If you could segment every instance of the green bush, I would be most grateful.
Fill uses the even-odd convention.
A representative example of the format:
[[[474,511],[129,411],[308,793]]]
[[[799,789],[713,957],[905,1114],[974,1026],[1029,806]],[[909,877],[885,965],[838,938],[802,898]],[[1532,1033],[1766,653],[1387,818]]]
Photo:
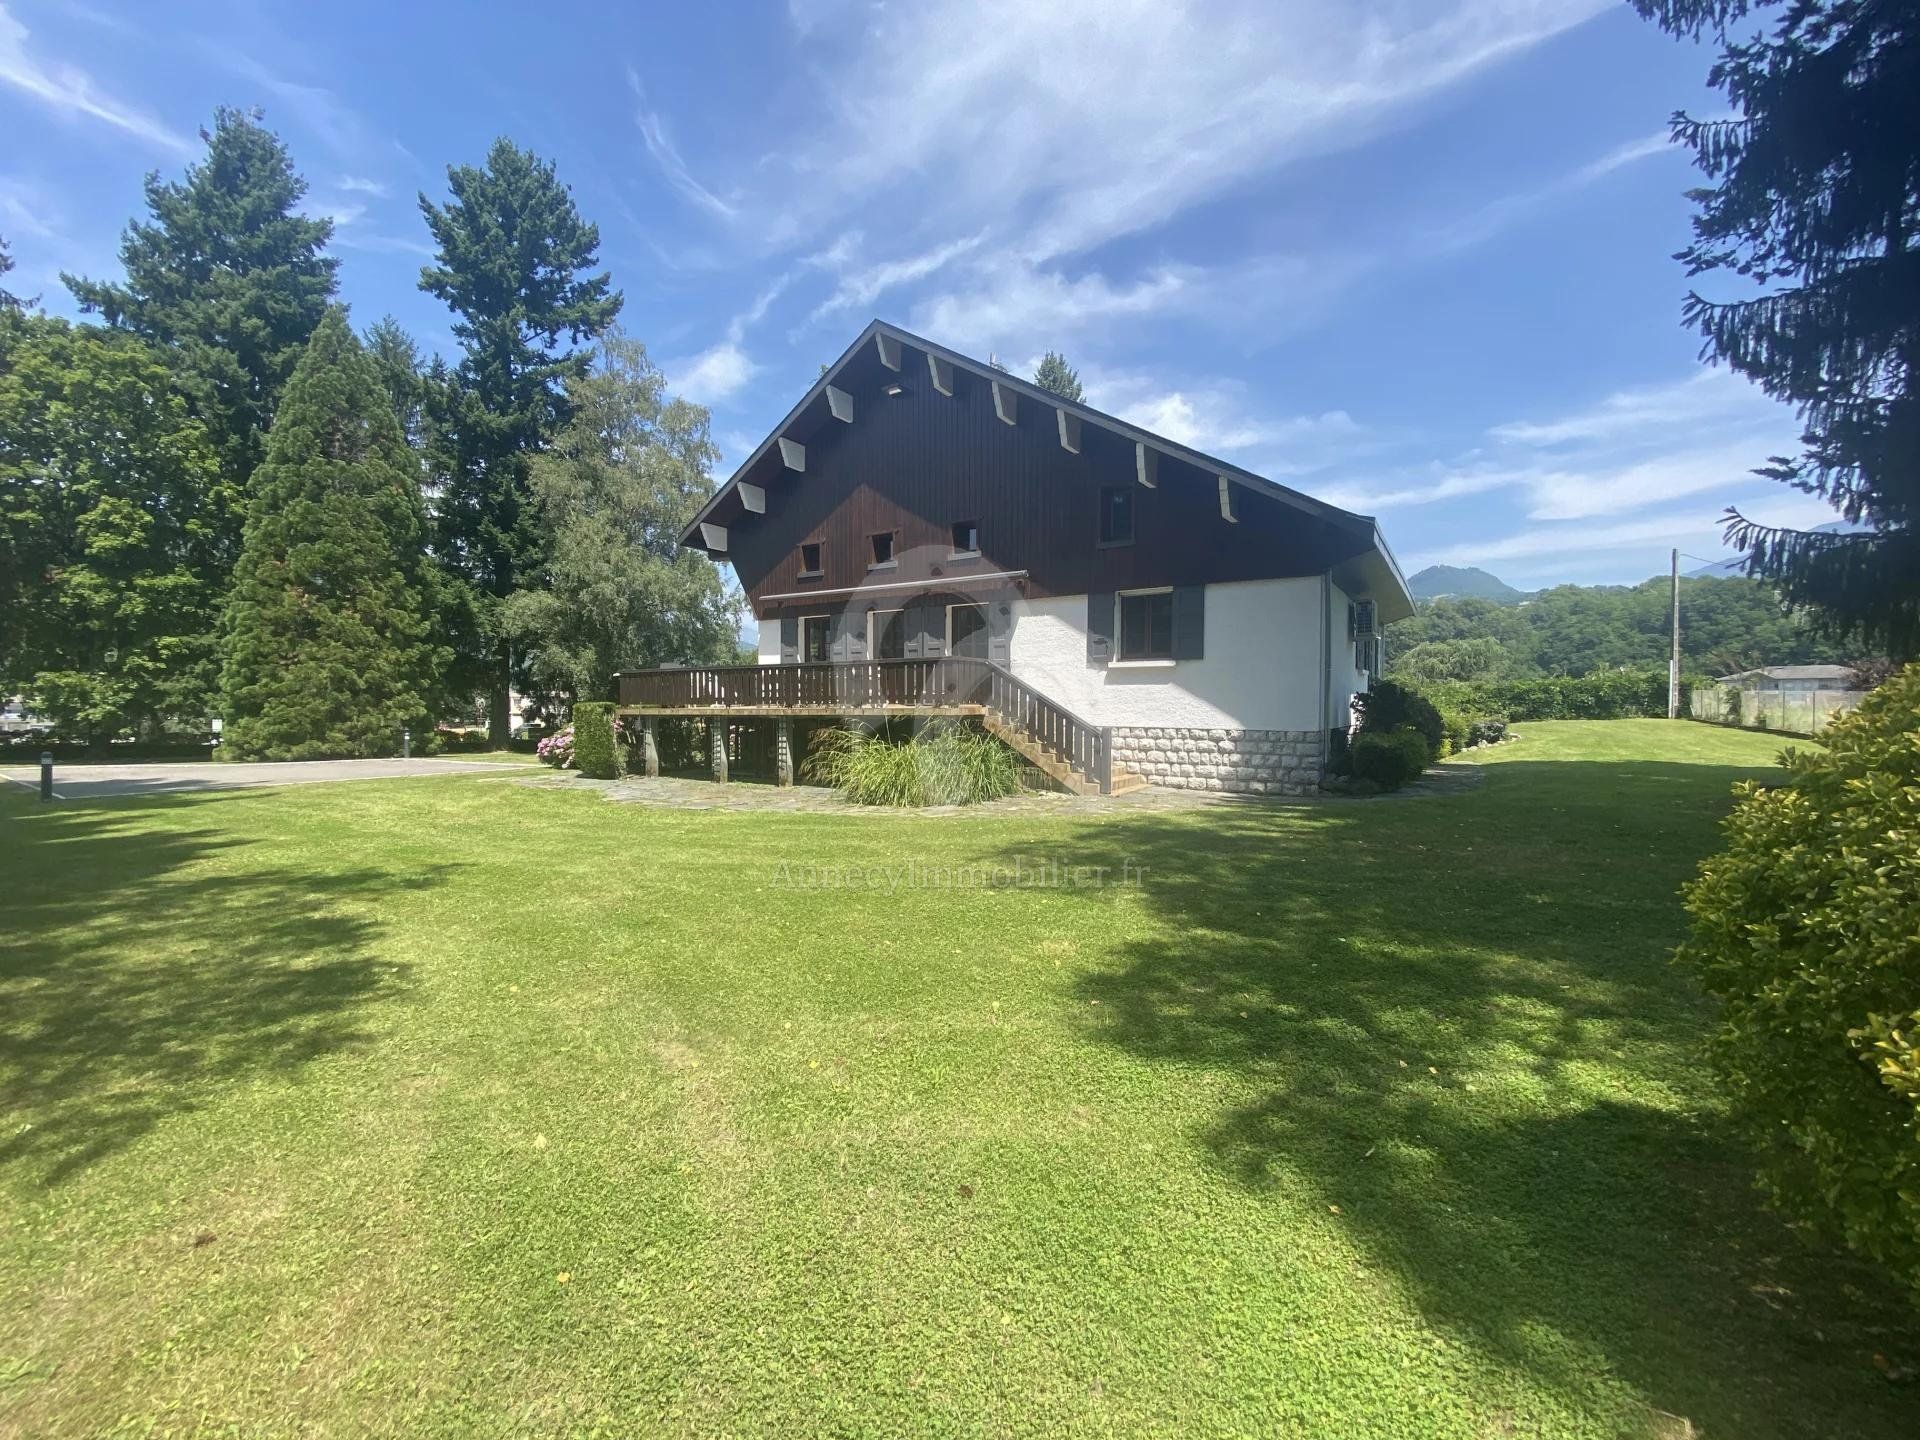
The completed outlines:
[[[1500,715],[1483,715],[1472,719],[1468,728],[1468,745],[1475,746],[1501,743],[1507,739],[1509,725],[1507,717]]]
[[[1642,668],[1598,671],[1579,676],[1551,676],[1503,682],[1441,682],[1422,688],[1427,698],[1442,709],[1469,713],[1499,713],[1515,721],[1663,717],[1667,714],[1668,677],[1665,668]],[[1681,712],[1686,714],[1692,680],[1682,683]]]
[[[1920,1292],[1920,1003],[1920,666],[1910,666],[1822,733],[1824,748],[1786,751],[1789,781],[1773,789],[1746,783],[1726,827],[1727,849],[1706,862],[1685,891],[1692,932],[1678,953],[1723,1007],[1709,1042],[1709,1058],[1762,1154],[1763,1180],[1779,1207],[1893,1268]]]
[[[573,733],[573,761],[580,774],[589,778],[614,779],[619,773],[619,750],[615,743],[613,728],[613,705],[606,702],[579,702],[572,707],[571,726]]]
[[[996,739],[977,730],[955,725],[938,725],[904,744],[842,728],[822,729],[814,735],[801,771],[804,779],[831,786],[844,797],[860,804],[900,806],[965,805],[1017,793],[1020,787],[1020,761],[1013,751]]]
[[[1419,776],[1432,759],[1425,736],[1410,726],[1391,733],[1362,733],[1352,743],[1349,754],[1352,774],[1359,779],[1372,782],[1384,790],[1394,790]]]
[[[1356,697],[1356,704],[1361,714],[1359,732],[1390,735],[1409,726],[1424,738],[1428,751],[1422,766],[1440,756],[1447,734],[1446,725],[1434,703],[1419,692],[1389,680],[1374,680],[1369,693]]]

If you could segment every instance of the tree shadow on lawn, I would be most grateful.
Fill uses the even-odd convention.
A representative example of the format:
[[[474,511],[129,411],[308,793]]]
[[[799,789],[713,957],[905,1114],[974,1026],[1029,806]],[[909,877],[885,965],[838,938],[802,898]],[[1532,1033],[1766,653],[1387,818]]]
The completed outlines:
[[[254,844],[222,827],[237,806],[272,804],[271,792],[223,792],[83,803],[38,813],[12,806],[0,811],[0,847],[9,875],[0,947],[0,1111],[10,1119],[0,1143],[0,1173],[19,1183],[58,1184],[251,1074],[288,1071],[368,1039],[366,1009],[407,993],[410,969],[379,956],[380,927],[362,908],[383,895],[442,884],[449,867],[404,874],[369,866],[310,872],[268,865],[204,864]],[[160,811],[203,811],[207,824],[152,823]]]
[[[1076,861],[1147,868],[1142,897],[1163,925],[1080,985],[1099,1039],[1153,1061],[1238,1076],[1237,1100],[1194,1137],[1206,1161],[1249,1189],[1338,1207],[1338,1223],[1398,1280],[1431,1320],[1592,1410],[1618,1410],[1599,1382],[1612,1371],[1651,1405],[1721,1435],[1912,1434],[1920,1392],[1888,1383],[1872,1366],[1875,1352],[1911,1359],[1914,1316],[1883,1277],[1804,1243],[1758,1205],[1750,1161],[1730,1132],[1696,1056],[1708,1007],[1669,955],[1685,926],[1676,888],[1712,848],[1732,780],[1773,773],[1693,765],[1533,762],[1490,767],[1485,787],[1462,797],[1116,818],[1075,831]]]

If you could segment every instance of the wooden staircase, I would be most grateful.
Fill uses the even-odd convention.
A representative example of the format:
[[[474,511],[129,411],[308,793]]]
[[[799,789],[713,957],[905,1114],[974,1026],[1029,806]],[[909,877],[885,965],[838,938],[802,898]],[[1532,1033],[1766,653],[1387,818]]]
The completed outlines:
[[[1150,782],[1115,762],[1111,766],[1110,787],[1103,791],[1099,777],[1077,771],[1071,762],[1015,728],[990,709],[981,720],[982,728],[999,739],[1066,791],[1079,795],[1123,795],[1145,788]]]

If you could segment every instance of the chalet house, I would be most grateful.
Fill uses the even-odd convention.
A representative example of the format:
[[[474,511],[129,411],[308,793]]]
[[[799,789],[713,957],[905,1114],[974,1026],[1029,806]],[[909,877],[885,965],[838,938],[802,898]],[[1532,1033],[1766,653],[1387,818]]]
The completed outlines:
[[[1717,684],[1763,694],[1810,695],[1820,691],[1854,691],[1859,687],[1851,668],[1843,665],[1819,664],[1770,666],[1747,670],[1718,678]]]
[[[1352,701],[1377,665],[1379,628],[1414,609],[1405,582],[1372,517],[1355,515],[876,320],[826,371],[686,528],[682,543],[732,565],[759,621],[758,666],[647,671],[621,676],[620,701],[626,714],[725,717],[713,727],[716,773],[723,776],[731,725],[774,723],[780,776],[790,778],[795,718],[973,715],[1070,789],[1111,794],[1146,783],[1260,794],[1302,794],[1322,779],[1332,732],[1349,727]]]

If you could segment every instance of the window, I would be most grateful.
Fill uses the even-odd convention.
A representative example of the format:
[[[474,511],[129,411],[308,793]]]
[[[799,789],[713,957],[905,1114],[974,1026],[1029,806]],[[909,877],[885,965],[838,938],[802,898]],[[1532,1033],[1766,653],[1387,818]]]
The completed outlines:
[[[906,627],[903,609],[869,611],[868,620],[868,648],[870,656],[876,660],[896,660],[905,658]]]
[[[978,521],[968,520],[954,523],[952,527],[952,544],[953,558],[977,555],[980,550],[980,529]]]
[[[1119,598],[1120,639],[1118,658],[1122,660],[1171,659],[1173,655],[1173,596],[1170,589],[1150,592],[1121,594]]]
[[[801,617],[801,661],[811,663],[825,663],[829,658],[830,615],[811,615]]]
[[[1109,545],[1131,544],[1134,539],[1133,490],[1131,486],[1103,488],[1100,493],[1099,506],[1099,539],[1101,544]]]
[[[988,659],[988,625],[985,605],[976,603],[957,603],[948,606],[947,653],[952,656]]]
[[[875,533],[870,536],[871,559],[869,568],[880,568],[892,566],[895,562],[894,549],[895,538],[893,531]]]
[[[822,573],[821,554],[821,546],[818,542],[802,544],[800,548],[801,559],[800,576],[814,576]]]

